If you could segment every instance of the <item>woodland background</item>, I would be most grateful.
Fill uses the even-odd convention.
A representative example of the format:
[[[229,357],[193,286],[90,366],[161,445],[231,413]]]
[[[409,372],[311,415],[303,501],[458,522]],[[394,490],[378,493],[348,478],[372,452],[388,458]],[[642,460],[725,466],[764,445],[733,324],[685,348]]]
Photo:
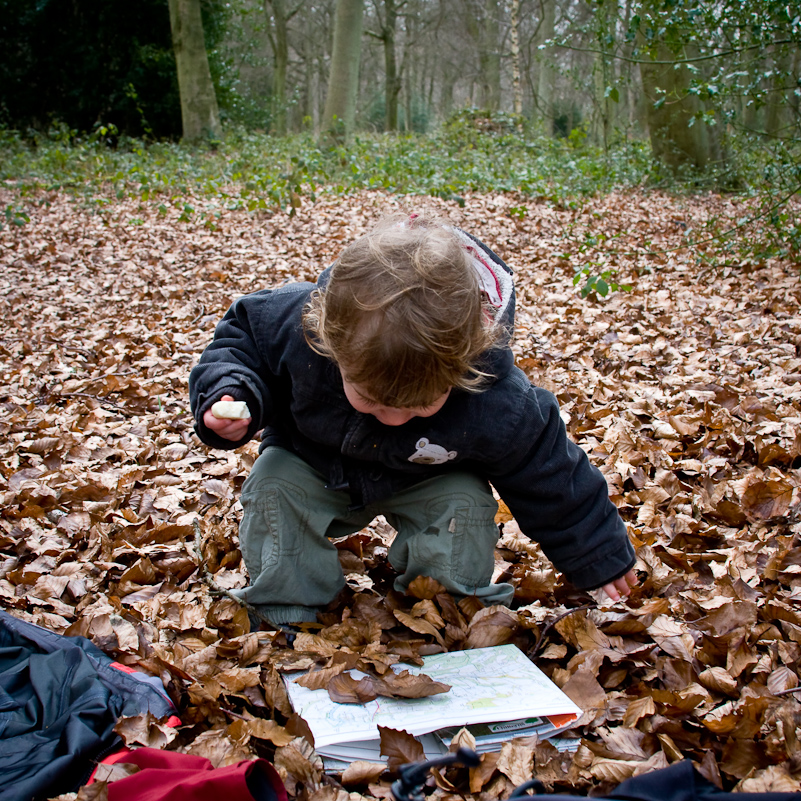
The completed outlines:
[[[585,709],[578,752],[560,755],[548,744],[514,741],[473,771],[451,770],[431,781],[436,798],[502,799],[533,772],[554,791],[601,792],[628,777],[689,757],[718,786],[752,791],[801,789],[798,681],[801,660],[799,474],[801,466],[801,352],[799,87],[801,15],[787,3],[601,2],[502,0],[259,3],[144,0],[120,12],[104,2],[0,0],[0,452],[0,602],[7,611],[62,633],[85,635],[120,661],[160,675],[184,722],[176,731],[148,718],[126,720],[119,729],[126,742],[200,753],[220,765],[259,755],[274,761],[292,797],[322,801],[387,797],[391,774],[384,765],[356,765],[343,774],[324,774],[304,724],[289,709],[279,672],[314,667],[321,686],[353,663],[381,674],[389,664],[442,650],[515,642]],[[515,609],[481,609],[422,580],[408,597],[393,593],[385,552],[393,531],[382,520],[336,544],[349,584],[341,597],[291,645],[280,632],[251,632],[245,611],[219,591],[246,582],[237,545],[238,493],[256,454],[255,442],[231,454],[206,449],[192,433],[187,376],[228,304],[242,292],[315,277],[345,245],[387,211],[431,207],[486,241],[515,268],[518,304],[515,357],[532,380],[557,394],[568,431],[604,474],[637,549],[641,584],[629,601],[611,606],[569,588],[501,506],[496,576],[516,585]],[[390,770],[420,756],[410,738],[388,730],[382,739]],[[122,769],[78,795],[101,798]]]

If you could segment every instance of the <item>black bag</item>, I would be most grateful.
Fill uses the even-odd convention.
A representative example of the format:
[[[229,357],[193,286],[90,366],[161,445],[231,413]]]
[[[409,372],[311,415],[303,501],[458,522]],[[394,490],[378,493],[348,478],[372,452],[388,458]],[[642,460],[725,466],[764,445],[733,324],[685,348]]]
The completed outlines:
[[[792,792],[734,793],[723,791],[710,782],[695,770],[691,760],[682,760],[662,769],[631,778],[621,783],[608,797],[612,799],[622,799],[626,801],[791,801],[798,801],[801,794]]]
[[[626,780],[605,796],[592,796],[593,799],[613,801],[800,801],[801,792],[732,793],[721,790],[697,772],[691,760],[682,760],[666,768],[656,770]],[[427,762],[405,764],[399,768],[400,777],[391,787],[394,801],[425,801],[424,785],[429,769],[433,767],[457,763],[471,767],[478,765],[479,756],[470,749],[460,748],[455,753]],[[535,778],[514,789],[508,801],[531,798],[547,792],[541,782]],[[586,796],[555,793],[547,795],[561,801],[589,801]]]

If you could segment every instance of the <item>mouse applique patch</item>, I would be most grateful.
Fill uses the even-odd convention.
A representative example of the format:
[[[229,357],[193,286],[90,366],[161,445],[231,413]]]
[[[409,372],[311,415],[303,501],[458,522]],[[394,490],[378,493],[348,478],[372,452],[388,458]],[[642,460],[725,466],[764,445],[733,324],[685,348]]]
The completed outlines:
[[[443,464],[450,460],[453,460],[457,455],[457,451],[448,451],[444,447],[432,443],[426,438],[421,438],[417,441],[415,452],[408,459],[408,461],[420,464]]]

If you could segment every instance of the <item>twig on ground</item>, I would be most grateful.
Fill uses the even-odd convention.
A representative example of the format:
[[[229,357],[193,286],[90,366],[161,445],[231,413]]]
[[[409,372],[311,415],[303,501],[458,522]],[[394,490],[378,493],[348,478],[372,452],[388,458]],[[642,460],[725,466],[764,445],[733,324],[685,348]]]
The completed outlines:
[[[47,338],[41,338],[39,342],[56,345],[64,350],[77,352],[88,358],[92,358],[93,353],[89,350],[65,343],[65,342]],[[31,343],[31,339],[28,337],[22,337],[0,336],[0,340],[7,342],[18,342]]]
[[[238,720],[247,721],[253,719],[247,717],[244,715],[235,712],[223,706],[219,706],[220,711],[229,716]]]
[[[528,651],[527,655],[531,660],[536,655],[548,631],[558,622],[569,615],[579,611],[591,608],[594,604],[585,604],[571,609],[570,609],[556,617],[556,618],[546,625],[540,634],[533,648]]]
[[[214,579],[212,574],[209,572],[202,555],[202,534],[199,522],[197,518],[193,519],[194,539],[194,552],[196,557],[201,579],[209,588],[212,594],[224,596],[234,601],[239,605],[244,607],[254,616],[271,627],[276,628],[274,624],[262,613],[258,609],[219,585]]]
[[[64,398],[84,398],[97,401],[100,406],[106,408],[131,416],[139,415],[143,412],[134,411],[99,396],[88,393],[78,392],[70,393],[59,393],[59,397]]]
[[[799,692],[801,692],[801,686],[798,687],[786,689],[785,690],[777,691],[773,693],[776,696],[782,696]]]

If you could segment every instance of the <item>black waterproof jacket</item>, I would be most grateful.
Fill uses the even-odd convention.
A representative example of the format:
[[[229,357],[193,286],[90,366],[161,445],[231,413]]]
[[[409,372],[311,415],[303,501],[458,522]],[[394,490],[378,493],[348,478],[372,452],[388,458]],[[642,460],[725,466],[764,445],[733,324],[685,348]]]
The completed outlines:
[[[37,801],[75,790],[86,781],[97,762],[123,743],[113,730],[120,718],[150,712],[158,718],[173,714],[175,709],[157,679],[146,680],[141,673],[132,675],[83,637],[65,637],[0,611],[0,801]]]
[[[481,475],[493,484],[526,535],[540,543],[549,560],[578,588],[595,589],[621,576],[635,564],[634,553],[624,525],[609,497],[604,477],[588,460],[586,454],[567,437],[554,395],[531,384],[523,372],[515,367],[509,346],[487,352],[481,366],[496,377],[481,394],[453,390],[442,409],[430,418],[415,418],[398,427],[382,425],[372,415],[356,412],[346,399],[339,369],[332,361],[312,351],[303,334],[301,315],[312,290],[325,288],[329,271],[323,273],[317,283],[292,283],[278,289],[257,291],[236,300],[218,325],[213,340],[190,375],[190,397],[198,435],[209,446],[225,449],[238,448],[262,429],[262,446],[279,445],[292,451],[326,477],[331,490],[348,490],[355,507],[376,503],[400,489],[444,472],[458,470]],[[224,393],[247,402],[254,421],[241,442],[226,441],[204,426],[202,416]],[[513,329],[514,301],[509,268],[486,247],[474,240],[496,271],[503,271],[511,296],[504,299],[502,321],[508,332]]]

